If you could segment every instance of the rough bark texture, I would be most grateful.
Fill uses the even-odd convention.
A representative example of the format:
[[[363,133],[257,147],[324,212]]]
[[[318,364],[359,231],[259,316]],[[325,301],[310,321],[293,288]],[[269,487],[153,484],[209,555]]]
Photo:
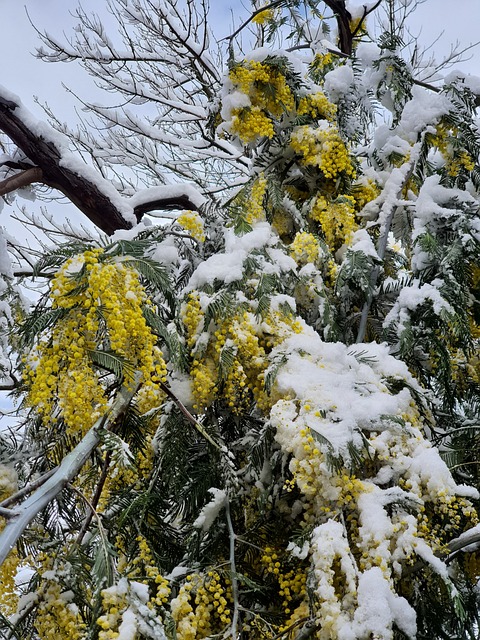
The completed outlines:
[[[97,186],[60,164],[61,154],[54,143],[48,141],[31,131],[25,123],[15,113],[17,106],[14,102],[0,98],[0,128],[23,152],[31,161],[33,165],[41,169],[43,174],[43,182],[47,185],[58,190],[62,193],[100,229],[110,235],[118,229],[127,229],[131,226],[107,197],[99,190]]]
[[[104,192],[85,175],[78,174],[62,164],[62,154],[53,141],[49,140],[34,132],[16,112],[19,105],[0,96],[0,128],[25,155],[31,164],[23,162],[17,167],[22,169],[19,173],[9,177],[0,183],[0,196],[34,182],[40,182],[63,193],[97,228],[110,235],[120,229],[129,229],[132,225]],[[167,209],[183,209],[198,210],[197,206],[186,193],[175,196],[155,197],[132,208],[132,212],[138,221],[149,211]],[[129,205],[126,198],[124,204]]]
[[[353,35],[350,29],[350,22],[352,17],[346,8],[344,0],[324,0],[325,4],[332,10],[335,15],[337,22],[339,38],[338,45],[343,54],[350,56],[352,54],[353,44]]]

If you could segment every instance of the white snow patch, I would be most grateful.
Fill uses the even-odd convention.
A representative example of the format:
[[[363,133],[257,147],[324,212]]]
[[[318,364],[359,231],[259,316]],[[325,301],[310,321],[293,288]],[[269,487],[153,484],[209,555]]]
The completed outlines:
[[[213,499],[211,502],[204,506],[196,520],[194,522],[192,526],[203,531],[208,531],[211,526],[218,516],[221,510],[225,505],[227,499],[227,495],[223,490],[215,488],[211,488],[207,491],[213,495]]]

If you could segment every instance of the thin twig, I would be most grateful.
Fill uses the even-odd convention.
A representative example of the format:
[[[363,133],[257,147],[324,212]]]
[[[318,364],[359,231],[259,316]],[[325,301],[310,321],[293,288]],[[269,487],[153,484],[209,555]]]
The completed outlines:
[[[309,622],[309,618],[305,617],[301,617],[303,618],[298,619],[283,631],[273,637],[272,640],[278,640],[283,637],[287,635],[294,629],[305,622]]]
[[[230,41],[234,39],[257,15],[263,12],[272,8],[275,8],[283,3],[286,0],[275,0],[269,4],[263,6],[257,10],[252,13],[249,18],[242,23],[235,31],[235,32],[226,37],[221,39],[219,42],[226,40]]]
[[[160,383],[160,386],[169,398],[175,403],[182,413],[195,427],[204,438],[217,449],[221,450],[222,448],[206,431],[204,427],[200,424],[171,390],[164,383]]]
[[[102,469],[102,472],[91,503],[87,499],[82,493],[82,498],[86,501],[90,508],[90,512],[85,519],[76,540],[76,544],[80,546],[94,515],[97,516],[96,509],[102,493],[107,477],[111,459],[111,452],[107,451]]]
[[[94,506],[93,502],[89,501],[87,497],[76,487],[70,483],[68,485],[69,489],[73,490],[87,505],[89,507],[90,523],[94,516],[97,521],[99,529],[104,530],[103,524],[102,524],[100,516],[96,510],[96,506]],[[75,542],[75,546],[81,544],[81,538],[80,541],[78,536]]]

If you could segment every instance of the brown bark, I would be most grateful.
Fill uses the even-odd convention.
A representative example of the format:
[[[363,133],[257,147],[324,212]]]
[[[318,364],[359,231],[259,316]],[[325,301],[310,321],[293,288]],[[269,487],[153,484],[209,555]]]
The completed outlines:
[[[350,22],[352,17],[346,8],[344,0],[324,0],[325,4],[332,10],[335,15],[337,22],[339,38],[338,46],[343,53],[349,56],[352,54],[353,46],[353,35],[350,29]]]
[[[43,182],[43,171],[38,167],[34,167],[11,176],[0,182],[0,197],[15,190],[36,182]]]
[[[54,142],[37,133],[20,117],[17,104],[0,96],[0,128],[17,146],[27,157],[34,166],[5,180],[0,183],[0,195],[10,192],[17,188],[36,182],[40,182],[61,192],[100,229],[110,235],[120,229],[129,229],[133,225],[122,216],[121,212],[96,183],[88,179],[87,175],[78,174],[62,164],[62,154]],[[185,193],[174,197],[156,198],[133,207],[132,212],[138,221],[149,211],[161,209],[184,209],[197,210],[198,206]],[[124,201],[128,206],[128,199]]]
[[[43,176],[43,182],[47,185],[58,190],[62,193],[99,228],[109,235],[119,229],[129,229],[132,225],[124,219],[122,215],[105,194],[100,191],[96,185],[69,169],[61,165],[61,152],[52,141],[48,141],[44,138],[31,130],[15,112],[18,106],[14,102],[0,98],[0,128],[25,154],[34,165],[41,169]]]

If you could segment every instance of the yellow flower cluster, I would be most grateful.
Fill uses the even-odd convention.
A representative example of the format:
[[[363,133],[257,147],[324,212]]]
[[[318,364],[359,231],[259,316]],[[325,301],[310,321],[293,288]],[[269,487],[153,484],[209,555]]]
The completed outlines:
[[[183,322],[186,328],[187,336],[187,345],[190,349],[195,345],[200,333],[203,329],[203,312],[200,303],[198,292],[193,292],[188,295],[186,303],[183,306],[181,311]]]
[[[292,454],[290,465],[292,479],[286,482],[286,489],[291,490],[295,482],[304,497],[304,521],[306,527],[317,526],[317,538],[313,537],[312,559],[318,586],[319,606],[317,613],[324,620],[331,615],[332,628],[322,626],[322,639],[337,637],[335,629],[339,618],[339,602],[342,609],[352,616],[356,606],[356,566],[363,572],[374,568],[380,570],[388,584],[401,573],[401,564],[414,560],[416,547],[423,538],[434,551],[445,551],[445,542],[465,529],[475,525],[478,519],[470,500],[456,495],[454,484],[439,490],[428,475],[409,473],[399,479],[398,486],[418,499],[417,508],[410,512],[389,514],[382,508],[378,509],[377,520],[373,521],[371,512],[382,498],[382,490],[370,480],[384,463],[395,466],[395,460],[418,454],[418,449],[428,450],[430,445],[426,443],[417,427],[421,424],[418,409],[413,401],[402,417],[410,426],[411,432],[391,432],[387,439],[384,433],[371,433],[368,438],[371,456],[361,471],[367,479],[362,479],[346,469],[332,469],[326,462],[322,437],[318,440],[313,425],[331,423],[328,414],[337,408],[332,397],[330,406],[323,402],[321,407],[313,400],[280,400],[273,408],[271,419],[277,431],[277,439],[283,450]],[[270,553],[268,559],[272,572],[280,571],[278,560]],[[325,543],[325,536],[333,534],[332,545]]]
[[[447,164],[447,170],[450,176],[454,177],[458,176],[462,169],[464,169],[467,171],[471,171],[475,168],[475,164],[470,154],[466,151],[462,151],[449,160]]]
[[[98,636],[98,640],[114,640],[119,637],[118,628],[122,621],[122,614],[126,609],[128,605],[127,600],[127,589],[122,584],[123,589],[116,586],[105,589],[101,592],[102,600],[102,607],[105,612],[97,620],[97,625],[101,628]]]
[[[480,554],[478,551],[474,551],[474,552],[467,554],[464,561],[465,570],[472,583],[477,584],[480,577]]]
[[[213,633],[221,633],[231,622],[231,608],[232,594],[229,580],[225,578],[223,586],[220,574],[216,571],[210,571],[206,574],[191,574],[186,577],[186,582],[180,586],[178,596],[171,601],[170,605],[172,617],[176,624],[176,632],[178,640],[194,640],[208,637]]]
[[[182,226],[185,230],[189,232],[193,238],[199,242],[205,242],[204,224],[202,219],[198,213],[194,211],[186,210],[181,213],[177,219],[178,224]]]
[[[475,162],[469,153],[465,150],[457,151],[452,144],[450,139],[457,136],[458,130],[454,127],[452,128],[449,124],[442,120],[436,127],[435,133],[431,138],[433,146],[437,148],[446,160],[446,170],[451,177],[457,177],[462,170],[471,171],[475,168]]]
[[[272,20],[274,16],[274,10],[272,9],[265,9],[252,17],[252,22],[256,24],[262,25],[268,22],[272,21]]]
[[[295,236],[293,241],[290,246],[290,254],[299,265],[304,265],[307,263],[315,263],[319,256],[319,245],[317,240],[313,234],[306,232],[298,232]]]
[[[469,379],[478,384],[480,384],[480,356],[477,354],[480,353],[480,349],[477,348],[477,351],[467,356],[463,350],[458,350],[452,354],[452,358],[451,362],[452,366],[452,379],[455,380],[458,385],[461,385]]]
[[[281,116],[284,112],[293,110],[294,106],[294,100],[292,92],[286,81],[285,76],[276,68],[272,65],[250,60],[246,60],[240,65],[235,66],[229,73],[229,77],[231,81],[238,89],[249,97],[253,106],[257,106],[276,117]]]
[[[142,372],[142,387],[137,403],[142,412],[160,404],[163,398],[160,385],[166,378],[166,367],[161,350],[156,345],[156,338],[147,324],[141,307],[149,302],[136,271],[125,261],[100,261],[101,250],[93,250],[68,260],[52,280],[51,289],[52,308],[65,310],[65,315],[56,322],[50,340],[44,339],[39,341],[36,354],[26,363],[25,378],[30,387],[27,402],[49,421],[54,414],[57,402],[68,431],[72,433],[85,433],[106,408],[107,396],[91,360],[91,352],[107,343],[110,350],[127,361],[131,368]],[[126,381],[131,380],[130,369],[124,368]]]
[[[293,150],[301,156],[301,164],[308,166],[317,166],[322,172],[325,178],[334,178],[343,172],[348,175],[354,175],[354,169],[347,149],[335,125],[330,125],[314,128],[308,125],[304,125],[297,128],[292,132],[290,144]]]
[[[328,52],[329,53],[323,54],[317,53],[314,58],[310,65],[312,70],[317,73],[323,71],[324,68],[329,65],[333,62],[333,58],[332,54]]]
[[[151,421],[151,432],[146,431],[142,433],[144,441],[142,448],[136,451],[132,459],[128,463],[123,465],[119,464],[112,465],[105,481],[97,507],[97,513],[104,513],[112,506],[111,499],[115,499],[115,495],[129,487],[141,491],[151,473],[154,459],[154,452],[152,441],[154,434],[155,422]],[[92,477],[91,469],[86,468],[85,473],[80,474],[76,483],[84,492],[88,490],[89,481]],[[96,488],[95,482],[91,488],[93,494]],[[137,406],[142,404],[138,400],[137,395]]]
[[[272,138],[274,134],[274,129],[272,120],[258,106],[250,107],[246,107],[232,110],[232,116],[231,133],[237,135],[243,142],[247,144],[259,137],[263,137]]]
[[[34,624],[38,639],[41,640],[50,640],[53,638],[58,638],[64,640],[83,640],[86,626],[75,604],[71,602],[72,594],[70,591],[62,591],[60,584],[54,580],[49,580],[44,585]]]
[[[18,594],[15,582],[19,566],[19,556],[15,547],[10,552],[0,568],[0,583],[1,587],[0,594],[0,613],[7,617],[16,613],[18,602]],[[0,533],[6,524],[2,517],[0,520]]]
[[[241,64],[237,65],[229,72],[229,78],[236,89],[248,96],[251,106],[238,108],[232,111],[232,123],[230,129],[231,133],[237,135],[245,143],[251,142],[259,136],[271,138],[274,134],[273,118],[279,118],[286,112],[291,111],[294,107],[294,98],[292,92],[287,83],[284,75],[272,65],[252,60],[246,60]]]
[[[254,182],[251,188],[250,196],[246,203],[246,214],[245,218],[248,223],[252,224],[265,218],[263,203],[264,198],[267,186],[267,181],[262,173]]]
[[[431,138],[433,145],[446,157],[450,155],[449,142],[449,137],[451,133],[449,126],[445,122],[441,121],[436,127],[435,133]]]
[[[252,396],[260,409],[268,409],[271,405],[271,400],[265,392],[264,385],[264,372],[267,367],[267,353],[290,332],[302,332],[302,327],[294,318],[278,311],[272,312],[259,324],[256,320],[253,312],[244,312],[233,315],[219,324],[214,330],[201,356],[195,355],[195,346],[203,327],[203,313],[199,301],[198,293],[190,293],[188,298],[182,309],[182,316],[187,332],[187,344],[192,351],[193,358],[191,370],[193,393],[195,400],[194,409],[199,412],[204,411],[218,396],[223,400],[233,413],[241,413],[248,405]],[[230,349],[233,362],[223,376],[220,374],[223,349]]]
[[[380,190],[373,180],[369,179],[365,179],[362,181],[357,183],[353,186],[351,194],[354,198],[357,211],[361,211],[368,203],[377,198],[380,193]]]
[[[364,17],[361,17],[350,20],[349,24],[350,32],[357,35],[362,33],[366,33],[366,26],[365,24]]]
[[[285,211],[281,210],[275,210],[273,216],[272,225],[278,235],[282,238],[292,233],[293,227],[292,218]]]
[[[158,606],[164,606],[168,600],[171,591],[169,581],[163,577],[159,570],[147,541],[141,534],[136,538],[138,545],[138,554],[133,560],[131,564],[131,570],[128,571],[129,578],[134,578],[138,581],[142,582],[144,581],[149,582],[154,581],[156,585],[156,593],[150,600],[149,606],[153,607]]]
[[[328,100],[323,92],[318,92],[316,93],[307,95],[300,100],[297,110],[298,115],[309,115],[314,119],[325,119],[332,122],[335,118],[337,111],[337,106]]]
[[[300,567],[297,570],[285,568],[285,558],[278,554],[280,551],[267,546],[260,560],[268,573],[275,577],[278,582],[279,590],[279,594],[283,599],[284,613],[288,616],[292,613],[291,608],[292,602],[298,601],[306,596],[306,589],[307,573],[305,569]]]
[[[349,243],[358,226],[355,220],[355,199],[351,196],[344,195],[338,197],[335,201],[329,202],[324,196],[318,196],[314,201],[310,213],[310,217],[314,220],[320,223],[326,242],[333,252],[345,243]]]

